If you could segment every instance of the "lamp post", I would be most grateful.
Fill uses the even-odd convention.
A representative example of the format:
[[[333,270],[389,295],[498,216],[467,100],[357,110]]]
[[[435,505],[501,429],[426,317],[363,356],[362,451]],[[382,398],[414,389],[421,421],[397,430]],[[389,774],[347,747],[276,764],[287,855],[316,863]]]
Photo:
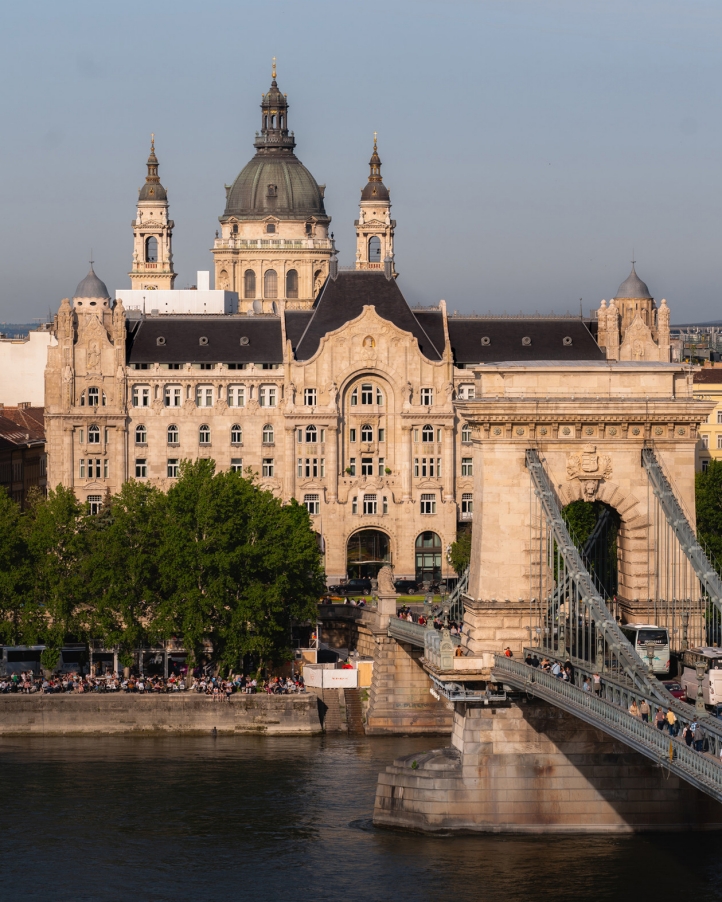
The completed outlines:
[[[648,662],[648,667],[650,674],[653,674],[654,670],[655,645],[653,641],[646,642],[646,654]]]
[[[695,665],[698,685],[697,690],[697,695],[695,705],[695,710],[698,714],[702,714],[706,713],[703,691],[703,682],[706,671],[706,665],[701,662]]]

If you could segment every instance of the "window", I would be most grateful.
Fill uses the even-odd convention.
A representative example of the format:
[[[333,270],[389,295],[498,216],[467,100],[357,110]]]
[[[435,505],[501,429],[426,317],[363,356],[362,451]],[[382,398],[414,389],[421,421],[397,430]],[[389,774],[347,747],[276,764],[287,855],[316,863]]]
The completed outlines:
[[[261,386],[259,390],[259,405],[262,407],[276,407],[276,386]]]
[[[321,428],[320,431],[320,439],[319,439],[322,444],[325,443],[325,438],[326,432],[325,428]]]
[[[475,395],[475,385],[460,385],[458,392],[458,397],[461,399],[474,399]]]
[[[183,367],[180,363],[167,363],[160,366],[165,369],[172,370],[179,370]]]
[[[707,435],[702,435],[701,438],[702,446],[704,449],[708,449],[709,445],[709,436]]]
[[[434,494],[421,494],[420,512],[424,515],[436,514],[436,500]]]
[[[438,427],[437,432],[437,442],[440,443],[442,442],[442,429]]]
[[[79,478],[85,478],[86,474],[86,461],[83,459],[79,459]]]
[[[358,512],[358,502],[356,497],[355,496],[352,500],[352,510],[351,508],[352,515],[356,515]]]
[[[419,431],[416,427],[413,431],[413,440],[415,444],[417,444],[419,440]]]
[[[109,476],[109,463],[108,459],[104,459],[103,462],[103,476],[106,480]]]
[[[196,387],[196,405],[199,407],[213,407],[214,397],[213,386],[205,385],[200,385]]]
[[[380,406],[383,405],[383,395],[380,389],[378,387],[376,390],[376,404]]]
[[[361,458],[361,476],[373,476],[373,458]]]
[[[107,445],[109,442],[109,428],[105,426],[104,431],[104,443]]]
[[[243,467],[243,460],[239,458],[231,458],[231,471],[233,472],[242,473]]]
[[[228,370],[243,370],[247,369],[248,363],[239,363],[235,362],[233,363],[227,363],[226,365]]]
[[[358,388],[355,388],[351,394],[351,406],[357,406],[358,402]]]
[[[462,427],[461,434],[461,439],[462,443],[470,443],[472,440],[472,432],[471,428],[469,424],[465,423]]]
[[[385,429],[383,428],[379,428],[378,431],[378,441],[381,443],[385,442]]]
[[[102,495],[90,495],[86,499],[88,504],[89,510],[90,515],[97,515],[100,511],[102,507]]]
[[[718,410],[716,414],[717,420],[717,424],[722,424],[722,410]]]
[[[229,407],[245,407],[245,386],[229,386],[227,393],[227,400]]]
[[[423,457],[424,458],[414,458],[414,476],[423,478],[428,477],[441,477],[441,458],[436,459]]]
[[[356,458],[350,458],[348,470],[349,471],[349,475],[354,476],[356,475]]]
[[[302,479],[303,475],[303,458],[297,458],[297,477]]]
[[[317,439],[317,430],[315,426],[311,425],[306,427],[305,434],[305,441],[308,443],[316,443]]]
[[[99,406],[99,397],[100,393],[98,387],[91,387],[87,390],[88,400],[88,406],[95,407]],[[82,399],[81,400],[81,406],[83,406]]]
[[[270,458],[264,458],[262,462],[262,473],[263,477],[269,478],[274,476],[274,459]]]
[[[469,457],[461,459],[461,476],[473,476],[473,459]]]
[[[211,444],[211,431],[209,425],[203,424],[199,429],[199,444],[206,445]]]
[[[178,478],[179,474],[179,459],[167,459],[167,478]]]
[[[158,257],[158,246],[157,237],[151,236],[146,239],[145,246],[145,262],[150,263],[157,263]]]
[[[361,405],[369,405],[373,404],[373,386],[370,384],[362,384],[361,389]]]
[[[215,364],[213,363],[201,363],[197,365],[199,369],[202,370],[206,371],[215,369]]]
[[[83,444],[84,442],[84,431],[81,427],[78,431],[78,438],[79,444]]]
[[[264,298],[274,299],[278,297],[277,280],[277,275],[276,271],[271,269],[266,271],[264,275]]]
[[[349,431],[349,440],[351,443],[355,443],[357,439],[357,432],[356,428],[350,428]]]
[[[382,512],[383,516],[388,514],[388,501],[387,496],[383,496],[382,503]]]
[[[378,476],[385,476],[385,460],[382,456],[378,460]]]
[[[703,460],[702,463],[702,472],[705,473],[708,471],[709,467],[709,460]]]
[[[304,435],[304,433],[303,428],[299,428],[296,430],[297,442],[298,444],[303,443]]]
[[[136,427],[135,434],[135,444],[146,444],[147,438],[147,434],[145,425],[140,425]]]
[[[298,287],[299,283],[298,276],[298,272],[294,269],[290,269],[286,275],[286,297],[290,299],[298,298]]]
[[[167,427],[167,445],[175,445],[179,443],[179,432],[177,424],[172,424]]]
[[[88,444],[100,444],[100,428],[96,425],[91,425],[88,430]]]
[[[368,248],[369,262],[381,262],[381,243],[379,237],[374,236],[369,239]]]
[[[146,459],[135,459],[135,478],[147,478],[147,463]]]
[[[422,430],[422,443],[433,443],[434,439],[434,428],[430,425],[425,425]]]
[[[421,404],[424,406],[433,406],[433,388],[421,388]]]
[[[234,424],[231,428],[231,445],[238,445],[242,444],[242,427],[238,424]]]
[[[461,515],[462,519],[471,519],[473,512],[473,495],[469,493],[462,494],[461,507]]]
[[[272,424],[267,424],[263,426],[262,435],[262,440],[263,444],[274,444],[274,430]]]
[[[250,269],[247,269],[244,274],[244,298],[255,298],[256,294],[256,276],[254,271]]]
[[[276,234],[276,225],[273,223],[267,223],[266,228],[266,234]],[[270,193],[275,186],[269,186],[269,191],[268,196],[273,197],[278,196],[274,193]]]
[[[182,402],[182,388],[178,385],[166,385],[164,389],[164,403],[166,407],[180,407]]]
[[[364,515],[377,515],[377,496],[374,494],[367,494],[363,496],[363,511]]]
[[[325,460],[316,458],[297,458],[297,474],[299,478],[305,477],[309,478],[325,477]]]
[[[717,449],[722,449],[722,435],[718,435],[717,438]]]
[[[304,497],[304,504],[310,515],[318,515],[320,512],[319,494],[306,494]]]
[[[133,385],[133,407],[148,407],[150,403],[150,388],[147,386]]]
[[[364,442],[369,443],[373,441],[373,431],[371,425],[363,425],[361,428],[361,441]]]
[[[317,390],[314,388],[306,388],[304,391],[304,406],[315,406],[317,403]]]

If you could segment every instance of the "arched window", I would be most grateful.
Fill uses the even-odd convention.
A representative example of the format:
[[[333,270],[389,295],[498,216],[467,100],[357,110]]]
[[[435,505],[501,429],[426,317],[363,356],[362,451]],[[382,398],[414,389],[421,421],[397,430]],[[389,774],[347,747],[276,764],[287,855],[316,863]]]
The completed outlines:
[[[100,428],[96,425],[91,425],[88,430],[88,444],[100,444]]]
[[[244,274],[244,298],[255,298],[256,292],[256,276],[254,271],[250,269],[247,269]]]
[[[199,444],[204,445],[209,445],[211,442],[211,431],[209,426],[204,424],[200,427],[199,432]]]
[[[264,298],[277,298],[277,275],[276,271],[271,269],[266,271],[264,275]]]
[[[290,269],[286,275],[286,298],[298,298],[298,272],[294,269]]]
[[[423,582],[432,582],[441,578],[441,559],[442,547],[440,538],[436,533],[428,531],[418,536],[415,543],[416,569],[416,580]]]
[[[422,432],[422,443],[432,443],[434,439],[434,431],[432,426],[427,424],[423,427]]]
[[[373,442],[373,431],[371,425],[363,425],[361,428],[361,442]]]
[[[135,434],[135,444],[146,444],[147,438],[147,433],[145,425],[140,425],[136,427]]]
[[[146,239],[145,246],[145,262],[152,263],[156,263],[158,259],[158,246],[157,237],[151,236]]]
[[[381,244],[380,239],[376,236],[374,236],[369,239],[368,247],[369,255],[369,262],[381,262]]]
[[[170,424],[167,429],[167,445],[175,445],[179,443],[179,432],[177,424]]]
[[[471,428],[469,424],[464,424],[461,431],[461,441],[464,443],[470,443],[472,440],[472,432]]]
[[[267,424],[263,426],[262,439],[263,444],[274,444],[274,429],[271,424]]]
[[[238,424],[234,424],[231,428],[231,444],[236,445],[242,444],[242,427]]]
[[[305,439],[307,443],[316,443],[317,439],[317,430],[315,426],[311,425],[306,428]]]

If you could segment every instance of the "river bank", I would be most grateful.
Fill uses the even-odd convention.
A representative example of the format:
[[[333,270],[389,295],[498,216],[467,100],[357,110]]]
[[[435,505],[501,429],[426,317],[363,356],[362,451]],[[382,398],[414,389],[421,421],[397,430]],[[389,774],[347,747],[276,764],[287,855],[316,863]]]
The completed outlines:
[[[98,693],[45,695],[39,694],[12,694],[0,696],[0,736],[171,732],[176,733],[250,733],[272,735],[298,734],[309,735],[322,732],[317,699],[311,692],[294,695],[233,694],[229,701],[214,701],[212,697],[190,692],[146,695],[117,693],[110,694]]]

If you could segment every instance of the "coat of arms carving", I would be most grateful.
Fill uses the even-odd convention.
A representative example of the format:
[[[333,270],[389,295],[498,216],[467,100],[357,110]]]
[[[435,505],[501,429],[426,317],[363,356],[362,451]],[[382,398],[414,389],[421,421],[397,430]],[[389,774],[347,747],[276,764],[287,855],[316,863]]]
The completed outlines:
[[[567,462],[567,476],[569,480],[577,479],[581,482],[585,500],[591,501],[595,499],[598,489],[601,480],[610,478],[612,474],[612,464],[610,455],[601,455],[597,453],[595,444],[587,444],[583,448],[581,453],[573,453],[569,455]]]

